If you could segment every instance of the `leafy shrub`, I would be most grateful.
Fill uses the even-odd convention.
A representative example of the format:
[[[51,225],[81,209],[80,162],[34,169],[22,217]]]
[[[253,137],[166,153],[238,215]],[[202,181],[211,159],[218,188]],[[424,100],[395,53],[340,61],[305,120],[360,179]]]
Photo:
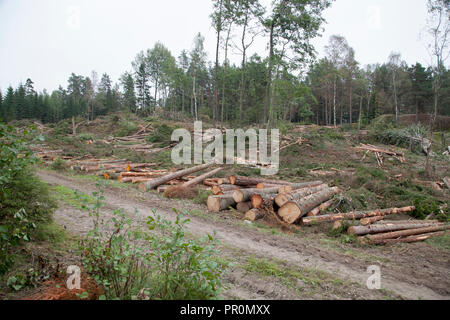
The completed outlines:
[[[217,241],[210,234],[198,240],[192,239],[186,239],[185,225],[190,221],[186,219],[174,209],[177,216],[174,223],[157,215],[150,216],[147,223],[149,232],[146,238],[152,250],[150,254],[151,263],[155,268],[152,279],[153,288],[147,291],[154,298],[165,300],[203,300],[216,298],[221,287],[221,274],[226,267],[226,263],[218,259]]]
[[[14,261],[11,251],[23,241],[29,241],[33,235],[35,227],[39,223],[48,222],[51,218],[51,214],[54,207],[54,202],[50,199],[47,185],[41,182],[34,174],[31,169],[31,165],[37,160],[33,155],[28,146],[29,141],[34,142],[41,137],[34,135],[32,131],[28,130],[24,130],[23,134],[19,135],[13,127],[0,123],[0,274],[5,273]]]
[[[216,298],[221,286],[221,274],[226,265],[218,261],[216,257],[217,252],[217,241],[209,235],[199,240],[187,239],[185,225],[190,220],[184,220],[182,215],[175,210],[177,216],[174,223],[157,215],[154,210],[147,222],[148,230],[144,232],[137,228],[132,228],[132,221],[122,209],[114,211],[113,218],[109,221],[104,219],[100,211],[103,205],[104,198],[101,192],[92,194],[97,198],[95,205],[85,206],[93,219],[94,227],[80,244],[83,266],[104,288],[107,299],[161,299],[165,300],[176,299],[209,299]]]

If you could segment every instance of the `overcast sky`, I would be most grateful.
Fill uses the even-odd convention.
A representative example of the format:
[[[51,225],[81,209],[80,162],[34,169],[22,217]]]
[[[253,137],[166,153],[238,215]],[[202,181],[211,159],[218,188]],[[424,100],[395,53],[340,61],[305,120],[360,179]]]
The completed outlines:
[[[72,72],[87,76],[94,70],[100,75],[107,72],[115,82],[124,71],[131,70],[131,62],[138,52],[152,47],[156,41],[162,41],[177,58],[182,49],[191,49],[193,37],[199,31],[207,38],[205,43],[209,58],[213,61],[215,50],[215,38],[209,17],[212,7],[210,0],[70,0],[0,0],[0,88],[3,93],[10,84],[14,87],[30,77],[35,83],[35,88],[39,90],[46,88],[50,91],[67,85],[67,79]],[[356,58],[362,65],[379,62],[385,62],[392,51],[400,52],[407,63],[412,64],[418,61],[425,65],[429,64],[430,58],[426,48],[425,26],[427,17],[426,0],[336,0],[324,14],[327,21],[323,37],[313,40],[320,57],[324,55],[324,48],[330,35],[337,34],[343,35],[356,52]],[[260,39],[250,51],[266,55],[266,39]],[[239,62],[237,55],[231,61]]]

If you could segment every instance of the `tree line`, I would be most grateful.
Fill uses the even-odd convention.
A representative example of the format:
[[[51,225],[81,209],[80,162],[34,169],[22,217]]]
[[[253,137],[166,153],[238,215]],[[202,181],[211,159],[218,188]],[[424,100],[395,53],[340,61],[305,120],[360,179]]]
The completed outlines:
[[[321,13],[332,4],[327,0],[274,0],[269,8],[262,6],[258,0],[213,0],[214,8],[210,18],[216,33],[215,61],[208,61],[204,45],[205,38],[199,33],[195,36],[191,50],[183,50],[176,58],[160,41],[148,50],[139,52],[131,64],[131,69],[123,73],[118,83],[114,84],[106,73],[99,79],[95,72],[86,77],[74,74],[69,77],[67,88],[61,86],[50,94],[46,91],[36,92],[30,79],[16,88],[9,87],[0,97],[0,117],[6,121],[31,118],[47,122],[55,122],[75,116],[82,116],[90,120],[110,112],[126,110],[144,117],[162,110],[168,117],[183,114],[199,119],[205,117],[217,122],[274,124],[278,121],[300,121],[328,125],[367,122],[382,114],[415,114],[432,113],[450,115],[450,80],[443,53],[435,66],[407,65],[398,53],[392,53],[386,62],[362,67],[355,58],[355,51],[343,36],[335,35],[330,37],[325,56],[318,60],[310,40],[319,35],[324,21]],[[247,55],[258,36],[267,41],[268,56]],[[450,13],[448,0],[429,0],[429,13],[436,13],[438,8],[445,18]],[[229,58],[231,48],[241,56],[240,64],[231,64]],[[444,25],[448,30],[448,20],[443,19],[432,33]]]

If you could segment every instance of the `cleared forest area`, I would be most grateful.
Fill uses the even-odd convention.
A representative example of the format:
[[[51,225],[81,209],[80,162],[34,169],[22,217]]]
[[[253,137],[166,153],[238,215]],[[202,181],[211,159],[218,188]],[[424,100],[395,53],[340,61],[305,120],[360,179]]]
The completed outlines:
[[[222,255],[234,266],[219,271],[227,289],[220,294],[230,298],[276,298],[330,298],[349,299],[347,291],[337,289],[336,283],[342,282],[362,298],[369,293],[364,283],[365,267],[375,264],[387,269],[401,268],[405,275],[391,275],[395,280],[377,294],[371,293],[372,298],[419,298],[422,290],[423,296],[443,298],[448,296],[448,274],[444,261],[449,248],[447,227],[450,195],[448,186],[449,156],[444,144],[448,138],[449,132],[435,132],[437,142],[433,148],[433,176],[429,177],[425,169],[426,155],[421,144],[415,145],[406,140],[395,145],[382,143],[388,129],[400,135],[413,130],[415,126],[394,127],[384,118],[363,130],[291,124],[281,136],[280,169],[277,176],[261,178],[259,168],[251,165],[172,165],[171,154],[174,145],[166,133],[177,128],[190,128],[190,123],[169,121],[156,118],[141,119],[131,114],[120,113],[97,118],[89,123],[82,123],[74,135],[72,120],[52,125],[35,125],[44,137],[44,142],[33,142],[32,148],[40,161],[38,169],[40,177],[50,184],[50,189],[59,205],[56,215],[57,225],[71,232],[56,244],[59,255],[66,256],[72,251],[71,261],[83,257],[66,246],[76,239],[82,239],[92,223],[87,217],[68,220],[68,216],[95,202],[95,197],[90,195],[99,181],[109,198],[102,214],[109,217],[111,206],[124,208],[130,215],[136,207],[145,218],[153,208],[171,219],[177,215],[169,211],[172,207],[195,221],[188,237],[199,238],[205,231],[222,230],[218,235]],[[334,274],[333,266],[303,265],[302,273],[296,269],[294,259],[305,254],[301,248],[288,260],[273,252],[297,241],[313,245],[315,249],[305,249],[308,255],[322,259],[338,255],[344,265],[351,259],[356,259],[360,273],[350,269],[348,274]],[[404,271],[423,259],[425,253],[427,265],[434,265],[441,285],[429,281],[427,273]],[[239,238],[246,239],[248,231],[263,242],[274,243],[264,255],[258,245],[250,244],[238,258],[233,252],[243,248]],[[277,289],[262,288],[268,296],[256,294],[248,283],[249,279],[276,278]],[[318,277],[318,284],[298,289],[297,277],[308,269],[308,277]],[[44,294],[56,294],[39,288],[25,290],[27,298],[46,298]],[[426,289],[414,288],[409,295],[397,282],[411,285],[420,279]],[[122,122],[135,129],[125,132],[121,128]],[[233,228],[233,238],[224,234],[224,229]],[[132,223],[139,225],[143,218],[136,215]],[[329,295],[324,288],[331,285],[333,294]],[[254,267],[267,264],[267,271]],[[215,127],[211,124],[204,124],[204,130]],[[271,267],[280,271],[272,275]],[[119,197],[115,201],[110,198],[115,194]],[[256,287],[261,280],[253,280]],[[405,252],[398,256],[392,252]],[[19,127],[26,123],[15,123]]]

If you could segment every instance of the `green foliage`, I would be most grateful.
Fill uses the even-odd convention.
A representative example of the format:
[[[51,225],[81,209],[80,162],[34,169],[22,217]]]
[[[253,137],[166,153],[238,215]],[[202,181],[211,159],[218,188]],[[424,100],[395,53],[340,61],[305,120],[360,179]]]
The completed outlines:
[[[29,142],[39,140],[41,137],[32,133],[30,129],[26,129],[22,135],[17,134],[15,129],[0,122],[0,244],[0,274],[5,273],[14,261],[11,251],[14,247],[18,246],[24,241],[29,241],[34,234],[34,230],[39,223],[48,222],[51,218],[51,214],[55,204],[50,199],[47,186],[38,179],[31,170],[31,165],[37,161],[28,147]]]
[[[133,228],[131,218],[122,210],[115,210],[112,219],[108,220],[101,214],[104,198],[101,191],[93,194],[96,199],[96,204],[84,206],[93,219],[94,227],[80,244],[80,250],[82,254],[82,261],[85,268],[105,290],[105,299],[134,299],[139,298],[168,300],[173,299],[187,300],[210,299],[216,298],[221,287],[221,272],[227,266],[217,258],[217,241],[210,235],[200,239],[187,239],[185,225],[190,221],[184,219],[183,215],[174,210],[177,215],[174,223],[158,215],[154,210],[147,222],[148,230],[144,232],[138,228]],[[113,232],[104,232],[111,229]]]
[[[165,124],[161,124],[156,127],[154,132],[147,138],[147,142],[156,144],[156,145],[160,147],[164,147],[168,146],[173,143],[171,140],[172,132],[176,129],[172,127]]]
[[[138,127],[134,122],[127,120],[122,119],[122,120],[119,121],[118,126],[116,131],[116,135],[120,137],[128,136],[133,134],[137,132],[138,131]]]
[[[67,162],[64,160],[60,158],[56,158],[58,159],[54,160],[50,167],[51,167],[51,169],[59,171],[64,170],[67,168]]]
[[[177,215],[174,224],[153,212],[154,216],[149,217],[147,222],[149,233],[145,236],[152,249],[150,256],[153,265],[158,268],[154,270],[152,282],[155,288],[149,290],[153,297],[164,300],[203,300],[216,298],[221,287],[221,274],[226,267],[226,263],[217,258],[217,240],[210,235],[197,239],[187,239],[185,225],[190,221],[174,210]]]

